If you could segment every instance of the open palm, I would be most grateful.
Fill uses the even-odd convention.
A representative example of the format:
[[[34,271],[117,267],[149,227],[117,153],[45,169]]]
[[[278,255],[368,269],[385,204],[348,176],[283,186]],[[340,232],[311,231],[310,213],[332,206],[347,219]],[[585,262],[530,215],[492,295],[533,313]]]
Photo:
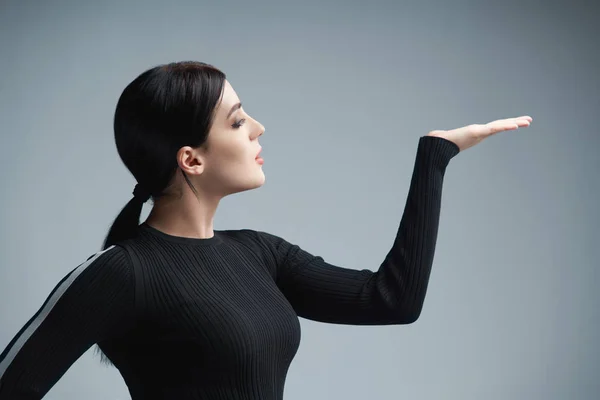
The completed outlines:
[[[474,124],[450,130],[435,130],[430,132],[428,136],[442,137],[455,143],[459,148],[462,151],[479,143],[486,138],[500,132],[506,131],[515,130],[521,127],[528,127],[531,123],[533,119],[529,116],[517,117],[497,120],[484,124]]]

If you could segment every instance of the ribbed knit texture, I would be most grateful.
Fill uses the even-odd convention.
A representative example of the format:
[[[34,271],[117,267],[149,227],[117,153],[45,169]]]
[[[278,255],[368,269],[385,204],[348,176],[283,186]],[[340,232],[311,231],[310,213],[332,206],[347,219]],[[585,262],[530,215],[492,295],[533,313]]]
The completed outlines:
[[[442,138],[420,137],[415,164],[404,212],[392,247],[378,268],[350,269],[334,265],[273,234],[247,229],[217,231],[211,239],[184,238],[168,235],[141,223],[138,236],[93,255],[61,280],[38,311],[17,334],[0,356],[0,400],[40,400],[84,352],[96,342],[120,371],[134,400],[233,400],[278,400],[283,398],[286,374],[299,346],[301,333],[298,317],[330,323],[361,325],[409,324],[415,321],[421,313],[434,256],[440,213],[443,178],[448,161],[460,151],[455,144]]]

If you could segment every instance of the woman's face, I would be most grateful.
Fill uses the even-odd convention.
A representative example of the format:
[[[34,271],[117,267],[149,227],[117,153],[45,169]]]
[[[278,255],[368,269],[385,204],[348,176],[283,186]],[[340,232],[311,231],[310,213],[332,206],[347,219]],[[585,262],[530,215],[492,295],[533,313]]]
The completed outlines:
[[[225,82],[222,98],[216,109],[212,125],[207,139],[206,148],[195,149],[187,160],[194,165],[190,178],[198,189],[208,194],[221,197],[234,193],[259,187],[264,184],[265,178],[261,165],[256,159],[257,155],[261,149],[258,139],[264,132],[264,126],[245,112],[236,93],[228,81]],[[182,155],[180,150],[180,162],[186,160],[185,156],[181,159]]]

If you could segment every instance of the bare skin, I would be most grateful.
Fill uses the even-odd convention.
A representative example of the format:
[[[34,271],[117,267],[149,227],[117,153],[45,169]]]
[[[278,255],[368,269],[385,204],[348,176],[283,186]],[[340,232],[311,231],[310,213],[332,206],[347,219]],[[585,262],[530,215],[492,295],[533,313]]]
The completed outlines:
[[[436,130],[432,131],[427,135],[439,137],[452,141],[459,147],[461,152],[479,143],[485,139],[493,135],[501,132],[515,130],[521,127],[528,127],[531,123],[533,119],[529,116],[521,116],[512,118],[496,120],[485,124],[474,124],[450,130]]]

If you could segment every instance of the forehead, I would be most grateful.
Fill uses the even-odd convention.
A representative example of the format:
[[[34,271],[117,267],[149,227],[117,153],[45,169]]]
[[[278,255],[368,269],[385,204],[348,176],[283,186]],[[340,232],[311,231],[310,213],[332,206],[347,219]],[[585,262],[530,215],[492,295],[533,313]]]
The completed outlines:
[[[219,111],[222,115],[226,115],[229,111],[231,107],[240,101],[235,91],[227,79],[224,84],[223,94],[219,106]]]

